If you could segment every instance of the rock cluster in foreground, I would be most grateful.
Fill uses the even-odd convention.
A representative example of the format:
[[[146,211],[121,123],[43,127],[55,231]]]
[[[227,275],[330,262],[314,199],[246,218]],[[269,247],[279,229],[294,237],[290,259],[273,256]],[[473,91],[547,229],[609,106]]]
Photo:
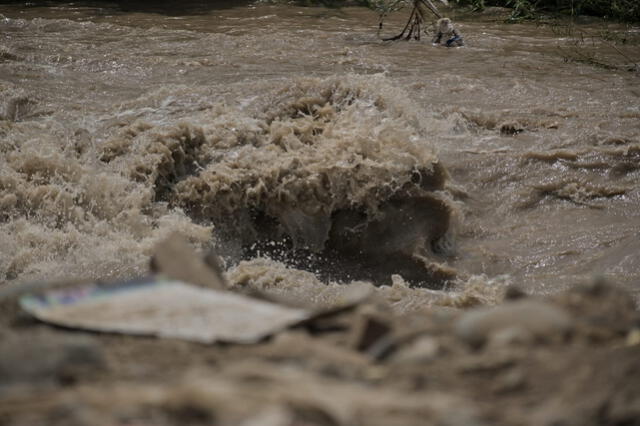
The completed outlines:
[[[396,314],[379,294],[347,308],[331,311],[254,345],[201,345],[176,340],[88,333],[56,328],[37,322],[18,311],[10,297],[2,301],[0,352],[0,425],[257,425],[270,426],[317,425],[497,425],[633,425],[640,419],[640,316],[631,297],[624,291],[600,281],[545,298],[528,297],[511,288],[500,305],[462,310],[436,306],[408,314]]]

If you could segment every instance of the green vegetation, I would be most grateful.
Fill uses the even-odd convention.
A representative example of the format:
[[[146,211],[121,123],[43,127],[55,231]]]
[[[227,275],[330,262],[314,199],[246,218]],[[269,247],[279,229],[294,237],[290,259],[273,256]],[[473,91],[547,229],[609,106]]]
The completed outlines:
[[[467,7],[479,11],[492,6],[505,7],[513,10],[510,20],[518,20],[537,19],[544,15],[552,14],[557,15],[591,15],[616,20],[632,22],[640,22],[640,0],[449,0],[451,4]],[[364,6],[382,12],[392,4],[396,7],[401,4],[411,3],[405,0],[398,1],[388,0],[261,0],[259,1],[288,2],[304,6],[321,5],[327,7]]]
[[[476,10],[481,10],[487,7],[492,6],[507,7],[513,9],[512,18],[517,20],[528,19],[536,19],[542,14],[546,14],[551,13],[555,14],[578,15],[590,15],[625,21],[636,22],[640,22],[640,1],[636,0],[453,0],[459,5],[464,6],[468,6]]]

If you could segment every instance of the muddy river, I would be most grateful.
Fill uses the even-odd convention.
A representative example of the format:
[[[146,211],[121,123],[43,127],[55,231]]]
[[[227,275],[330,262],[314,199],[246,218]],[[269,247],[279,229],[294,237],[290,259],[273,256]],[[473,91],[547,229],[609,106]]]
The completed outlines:
[[[277,275],[276,283],[305,279],[341,283],[364,280],[383,286],[398,282],[434,290],[451,289],[473,282],[490,287],[512,282],[532,293],[550,293],[600,275],[640,293],[640,28],[585,19],[575,23],[506,24],[499,9],[469,16],[447,8],[467,46],[458,49],[433,46],[427,33],[420,41],[383,42],[378,35],[378,15],[365,8],[334,9],[246,3],[69,3],[0,4],[0,284],[66,278],[116,279],[145,274],[154,244],[178,231],[200,250],[216,249],[222,256],[231,279]],[[385,23],[381,33],[391,36],[403,27],[407,11],[394,14]]]

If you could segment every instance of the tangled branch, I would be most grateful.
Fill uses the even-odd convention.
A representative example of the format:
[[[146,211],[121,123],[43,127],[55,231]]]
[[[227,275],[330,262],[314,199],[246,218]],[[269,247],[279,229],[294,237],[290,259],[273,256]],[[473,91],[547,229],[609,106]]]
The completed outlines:
[[[390,37],[381,37],[382,40],[387,41],[399,40],[400,39],[409,40],[413,38],[420,41],[421,32],[421,28],[424,24],[426,20],[425,15],[429,12],[433,13],[438,19],[443,17],[434,4],[429,0],[412,0],[412,9],[407,22],[404,28],[398,35]],[[376,7],[380,12],[378,36],[383,28],[383,21],[389,13],[402,9],[408,4],[407,0],[396,0],[390,3],[386,3],[382,0],[377,3]]]

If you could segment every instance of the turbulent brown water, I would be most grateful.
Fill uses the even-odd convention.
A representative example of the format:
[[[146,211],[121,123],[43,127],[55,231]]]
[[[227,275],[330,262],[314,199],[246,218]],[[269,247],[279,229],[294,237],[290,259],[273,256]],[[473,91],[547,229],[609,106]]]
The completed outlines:
[[[640,283],[640,78],[631,59],[640,57],[639,28],[610,25],[606,30],[625,30],[625,45],[583,35],[604,33],[602,23],[582,24],[570,34],[550,26],[506,25],[498,15],[459,16],[456,20],[467,47],[454,49],[433,47],[426,36],[419,42],[381,42],[377,36],[377,15],[364,8],[329,9],[260,4],[192,3],[183,8],[104,4],[58,3],[50,6],[0,5],[0,283],[76,277],[121,278],[145,273],[153,245],[176,230],[203,250],[214,247],[224,255],[232,281],[258,280],[264,286],[369,280],[379,285],[410,284],[436,289],[482,284],[484,295],[505,281],[521,285],[529,292],[551,292],[595,276],[605,276],[638,292]],[[390,34],[402,27],[404,15],[398,14],[383,29]]]

